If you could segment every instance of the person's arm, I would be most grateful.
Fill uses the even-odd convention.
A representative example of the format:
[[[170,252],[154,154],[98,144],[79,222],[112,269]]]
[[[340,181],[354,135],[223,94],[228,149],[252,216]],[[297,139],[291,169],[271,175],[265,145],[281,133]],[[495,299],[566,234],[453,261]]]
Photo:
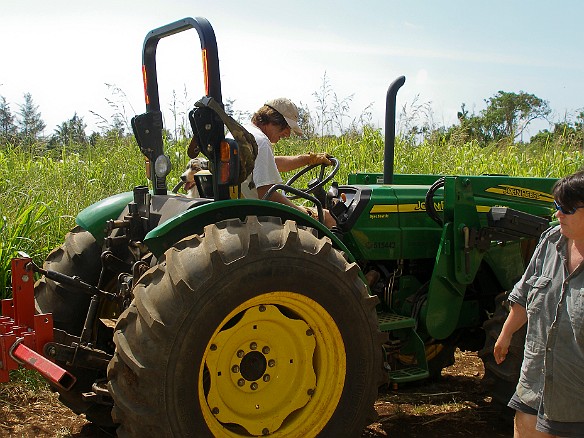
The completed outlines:
[[[496,363],[499,364],[505,360],[513,334],[523,326],[527,321],[527,313],[525,308],[519,304],[515,303],[511,303],[510,312],[504,324],[500,334],[495,344],[493,353]]]
[[[310,165],[319,164],[331,165],[332,163],[327,157],[327,153],[310,153],[293,156],[275,156],[275,162],[279,172],[286,172]]]

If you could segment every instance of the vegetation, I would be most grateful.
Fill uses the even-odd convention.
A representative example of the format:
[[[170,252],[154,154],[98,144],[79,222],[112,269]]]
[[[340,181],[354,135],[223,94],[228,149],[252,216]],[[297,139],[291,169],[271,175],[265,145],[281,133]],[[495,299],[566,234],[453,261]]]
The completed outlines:
[[[116,86],[109,86],[114,98],[108,101],[114,112],[111,122],[100,116],[100,132],[86,136],[86,123],[77,114],[57,127],[50,137],[42,137],[44,123],[31,95],[27,93],[18,114],[14,115],[5,99],[0,95],[0,171],[4,176],[0,181],[0,298],[9,293],[10,261],[19,251],[25,251],[40,265],[51,249],[60,245],[65,235],[74,225],[74,217],[85,207],[109,196],[148,183],[144,169],[144,160],[129,129],[127,114],[134,111],[124,102],[125,96]],[[439,127],[433,122],[430,104],[414,102],[403,107],[398,122],[395,169],[396,173],[469,174],[495,173],[523,176],[561,177],[582,167],[584,143],[584,110],[574,118],[566,117],[551,129],[538,132],[528,144],[517,140],[534,119],[550,116],[550,108],[547,102],[531,94],[500,92],[486,101],[486,109],[477,114],[470,114],[463,103],[458,124],[450,127]],[[384,141],[381,131],[371,125],[370,105],[364,109],[360,117],[351,120],[347,112],[353,96],[340,98],[334,93],[326,74],[321,87],[314,95],[317,106],[313,112],[301,104],[300,124],[307,135],[306,139],[287,139],[276,144],[276,154],[291,155],[308,151],[325,151],[339,158],[343,166],[335,179],[343,183],[351,172],[382,172]],[[190,129],[184,126],[185,116],[175,101],[173,136],[166,131],[166,149],[174,168],[168,179],[168,187],[174,187],[188,160],[186,153]],[[248,118],[250,114],[236,109],[233,100],[227,99],[226,110],[238,119]]]

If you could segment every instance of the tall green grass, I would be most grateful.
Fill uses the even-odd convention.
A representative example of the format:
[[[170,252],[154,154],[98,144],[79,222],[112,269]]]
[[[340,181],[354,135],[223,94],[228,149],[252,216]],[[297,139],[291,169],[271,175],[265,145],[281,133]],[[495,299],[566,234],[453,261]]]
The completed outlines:
[[[506,174],[512,176],[543,177],[560,177],[574,172],[584,166],[584,158],[582,150],[556,144],[550,144],[540,147],[519,144],[502,147],[481,148],[474,141],[460,146],[444,143],[427,143],[417,146],[398,138],[395,147],[394,172],[399,173],[455,175]],[[356,172],[383,172],[384,140],[380,132],[366,127],[359,136],[346,136],[339,138],[315,138],[307,142],[296,139],[281,140],[276,146],[276,153],[282,155],[292,155],[310,150],[316,152],[327,152],[340,159],[342,166],[336,178],[339,181],[346,181],[348,174]]]
[[[0,296],[4,293],[9,282],[9,263],[19,250],[27,252],[40,265],[51,249],[61,244],[65,235],[74,225],[74,218],[82,209],[113,194],[131,190],[135,185],[147,185],[143,158],[134,140],[129,137],[91,145],[80,154],[63,151],[60,157],[39,156],[15,147],[0,146],[0,173],[5,176],[0,182]],[[584,166],[582,151],[559,145],[548,145],[537,148],[521,145],[493,148],[481,148],[473,142],[459,146],[425,143],[416,147],[398,138],[395,153],[395,173],[454,174],[508,174],[513,176],[560,177],[573,172]],[[288,139],[280,141],[274,149],[278,155],[291,155],[311,151],[331,153],[341,161],[341,168],[334,180],[345,183],[350,172],[383,172],[384,139],[379,131],[365,127],[361,133],[336,137],[315,138],[310,140]],[[187,140],[166,147],[174,169],[166,180],[170,189],[176,184],[188,160],[186,153]]]
[[[10,283],[10,269],[11,259],[21,251],[26,253],[34,258],[39,259],[45,255],[48,249],[42,241],[42,237],[49,224],[49,220],[46,215],[47,205],[38,200],[28,204],[29,198],[23,197],[10,219],[4,215],[0,216],[0,284],[2,287],[2,298],[9,294],[6,288]]]
[[[4,297],[10,282],[10,261],[21,250],[30,255],[37,264],[41,264],[49,251],[60,245],[66,233],[75,226],[75,216],[84,208],[111,195],[131,190],[135,185],[148,185],[145,170],[144,159],[133,138],[121,138],[112,141],[99,143],[86,149],[81,153],[70,153],[65,149],[58,158],[30,153],[34,148],[23,149],[9,146],[0,149],[0,173],[6,177],[0,180],[0,298]],[[174,170],[169,180],[170,188],[176,184],[188,160],[186,153],[187,144],[183,141],[168,148]]]

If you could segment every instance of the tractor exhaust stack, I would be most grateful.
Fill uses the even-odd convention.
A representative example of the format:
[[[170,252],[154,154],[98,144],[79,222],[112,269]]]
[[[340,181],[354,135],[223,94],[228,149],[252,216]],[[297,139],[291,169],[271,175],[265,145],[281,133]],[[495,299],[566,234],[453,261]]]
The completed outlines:
[[[400,76],[390,84],[387,92],[386,101],[385,135],[384,163],[383,180],[383,184],[390,184],[393,182],[394,168],[395,142],[396,97],[398,90],[405,84],[405,76]]]

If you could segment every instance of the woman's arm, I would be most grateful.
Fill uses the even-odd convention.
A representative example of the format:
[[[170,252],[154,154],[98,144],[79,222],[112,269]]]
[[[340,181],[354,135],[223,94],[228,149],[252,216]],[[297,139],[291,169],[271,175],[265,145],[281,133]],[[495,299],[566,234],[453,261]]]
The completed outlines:
[[[516,303],[511,303],[510,312],[504,324],[500,334],[495,344],[493,353],[496,363],[499,364],[505,360],[513,334],[523,326],[527,321],[527,313],[524,307]]]

